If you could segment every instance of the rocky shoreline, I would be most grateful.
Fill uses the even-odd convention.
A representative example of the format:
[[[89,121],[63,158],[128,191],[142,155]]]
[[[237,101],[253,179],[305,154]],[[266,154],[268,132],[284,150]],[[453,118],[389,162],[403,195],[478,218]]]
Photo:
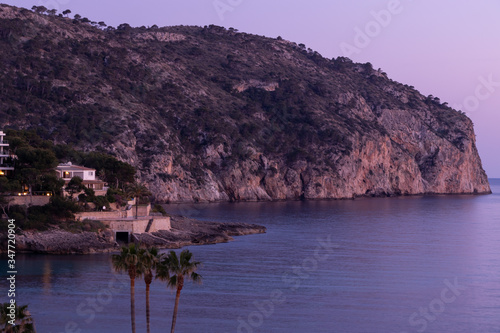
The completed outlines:
[[[266,228],[260,225],[243,223],[226,223],[202,221],[181,216],[171,216],[171,225],[172,229],[168,231],[161,230],[153,233],[134,234],[134,242],[150,246],[155,246],[161,248],[178,248],[190,245],[202,245],[222,243],[233,240],[233,236],[238,236],[263,233],[266,233]]]
[[[133,242],[147,246],[155,246],[159,248],[175,249],[191,245],[198,245],[222,243],[233,240],[233,236],[256,234],[266,232],[266,227],[258,225],[243,223],[227,223],[204,221],[197,220],[181,216],[171,216],[171,223],[172,229],[168,231],[162,230],[154,233],[132,234],[131,237]],[[112,231],[108,229],[97,232],[90,232],[72,233],[58,228],[46,231],[25,231],[17,230],[16,241],[16,253],[64,254],[88,254],[118,252],[123,244],[119,244],[114,240]],[[0,253],[7,248],[7,234],[3,232],[0,236],[1,249]]]

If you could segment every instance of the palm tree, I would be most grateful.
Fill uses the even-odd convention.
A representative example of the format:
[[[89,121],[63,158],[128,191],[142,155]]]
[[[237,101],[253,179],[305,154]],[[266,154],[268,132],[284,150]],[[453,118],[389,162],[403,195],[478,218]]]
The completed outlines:
[[[135,217],[137,220],[138,213],[138,209],[139,199],[143,197],[151,195],[151,192],[149,191],[145,185],[135,182],[137,183],[130,184],[127,186],[126,191],[127,195],[131,197],[135,198],[136,203],[135,201],[136,211]]]
[[[135,278],[140,275],[140,271],[138,270],[139,254],[136,245],[133,243],[128,246],[122,247],[122,252],[118,255],[116,254],[112,256],[112,261],[115,271],[120,272],[127,272],[130,278],[131,309],[131,317],[132,333],[136,333],[135,324]]]
[[[171,333],[174,333],[180,295],[182,288],[183,288],[185,279],[190,280],[194,282],[201,283],[201,276],[195,272],[202,262],[195,261],[191,261],[192,254],[188,249],[181,251],[180,258],[176,255],[175,251],[170,251],[168,255],[162,259],[157,269],[157,278],[167,281],[167,285],[173,289],[176,289],[176,296],[171,329]]]
[[[28,305],[20,306],[16,305],[15,312],[15,317],[16,319],[15,326],[11,326],[8,322],[10,319],[7,315],[10,311],[9,307],[11,303],[4,303],[0,305],[0,324],[4,324],[4,328],[0,332],[13,333],[34,333],[36,332],[34,324],[33,319],[31,315],[27,309]]]
[[[150,304],[149,300],[150,296],[150,286],[152,282],[153,278],[153,269],[155,269],[159,263],[161,257],[158,252],[158,249],[154,247],[146,249],[140,249],[139,254],[138,269],[143,275],[146,286],[146,309],[147,331],[149,333],[150,331]]]

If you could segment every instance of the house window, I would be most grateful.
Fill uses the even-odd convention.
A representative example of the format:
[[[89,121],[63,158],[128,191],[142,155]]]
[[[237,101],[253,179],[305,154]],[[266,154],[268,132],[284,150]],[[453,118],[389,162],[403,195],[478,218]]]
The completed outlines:
[[[93,176],[93,172],[89,172],[89,175],[92,176]]]
[[[68,171],[64,171],[66,172],[63,172],[63,178],[70,178],[70,173]]]

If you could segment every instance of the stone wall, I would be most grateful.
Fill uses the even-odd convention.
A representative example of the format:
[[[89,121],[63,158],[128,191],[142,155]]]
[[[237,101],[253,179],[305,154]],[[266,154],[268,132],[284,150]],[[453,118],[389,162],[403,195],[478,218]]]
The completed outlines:
[[[136,220],[125,220],[105,221],[101,221],[105,224],[108,225],[110,229],[111,229],[115,232],[126,231],[132,233],[144,233],[149,222],[149,219],[140,219]]]
[[[107,219],[115,219],[126,218],[127,216],[127,211],[97,211],[95,212],[86,212],[76,213],[75,216],[76,218],[81,220],[86,219],[96,220]]]
[[[130,218],[134,218],[136,213],[134,205],[131,209],[127,210],[98,211],[78,213],[74,215],[79,219],[91,219],[95,220],[106,219],[115,219]],[[149,217],[151,205],[150,204],[146,205],[138,205],[138,216],[139,218],[143,217],[147,218]]]
[[[171,224],[170,217],[155,217],[152,219],[154,219],[153,223],[149,231],[150,232],[156,232],[162,230],[170,230],[171,228]]]
[[[106,225],[115,232],[123,231],[133,233],[144,233],[148,225],[150,220],[153,219],[153,222],[150,228],[149,232],[155,232],[161,230],[170,230],[171,228],[170,217],[144,217],[137,219],[128,219],[106,220],[102,220],[100,221]]]
[[[145,205],[139,205],[137,208],[138,217],[147,216],[149,216],[151,208],[151,205],[149,204]],[[136,208],[134,204],[131,209],[127,211],[127,217],[135,217],[136,212]]]

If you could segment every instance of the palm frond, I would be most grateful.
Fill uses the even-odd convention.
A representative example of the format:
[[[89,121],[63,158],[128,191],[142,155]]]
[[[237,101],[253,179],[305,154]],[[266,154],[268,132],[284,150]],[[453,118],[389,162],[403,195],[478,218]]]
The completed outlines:
[[[113,267],[116,272],[128,272],[131,277],[139,276],[143,273],[137,269],[137,265],[139,261],[139,250],[134,243],[133,243],[128,246],[123,246],[120,254],[112,255],[112,261]]]
[[[170,278],[170,269],[166,260],[166,258],[164,255],[160,255],[159,261],[155,268],[156,272],[156,274],[155,278],[164,281],[168,281]]]
[[[201,284],[202,282],[202,276],[200,274],[193,272],[192,274],[191,272],[190,278],[194,283]]]
[[[172,275],[174,276],[170,276],[169,281],[168,279],[167,285],[173,289],[177,288],[178,281],[179,279],[177,275]]]

